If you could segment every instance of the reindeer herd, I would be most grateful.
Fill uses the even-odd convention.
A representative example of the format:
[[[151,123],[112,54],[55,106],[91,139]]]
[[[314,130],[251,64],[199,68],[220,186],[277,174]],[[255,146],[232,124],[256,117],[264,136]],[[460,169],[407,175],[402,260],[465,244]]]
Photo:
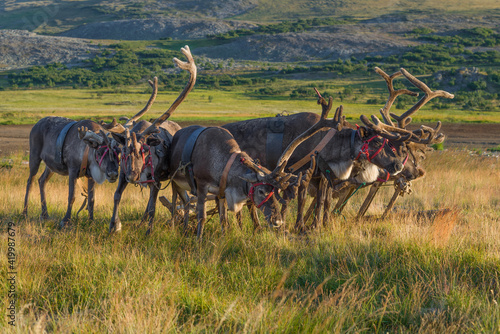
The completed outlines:
[[[23,213],[27,216],[28,200],[33,178],[37,173],[42,160],[47,167],[39,179],[43,219],[48,217],[45,192],[45,184],[54,173],[69,176],[68,208],[60,224],[61,229],[70,222],[77,180],[84,176],[88,179],[88,201],[86,205],[91,221],[93,217],[95,183],[118,181],[109,231],[114,232],[121,230],[119,206],[123,192],[129,183],[150,188],[150,195],[142,221],[149,221],[148,234],[152,231],[157,200],[163,182],[172,187],[172,201],[167,203],[171,212],[171,223],[183,220],[185,230],[191,218],[190,209],[194,206],[198,237],[201,238],[207,215],[207,201],[215,200],[222,231],[228,226],[227,210],[235,212],[237,221],[242,224],[242,207],[247,205],[255,228],[261,227],[257,208],[262,211],[269,227],[283,229],[290,201],[297,199],[295,231],[302,232],[327,224],[334,214],[339,214],[353,193],[362,187],[372,186],[356,217],[363,217],[380,186],[392,181],[396,190],[383,216],[387,215],[398,197],[411,191],[411,181],[422,177],[425,173],[420,164],[430,146],[444,140],[440,121],[434,129],[423,125],[412,131],[407,129],[413,114],[434,97],[454,98],[452,94],[440,90],[434,91],[403,68],[390,76],[377,67],[376,71],[386,81],[390,96],[381,111],[382,121],[375,115],[360,118],[364,126],[352,126],[346,122],[341,105],[331,120],[327,118],[332,106],[332,97],[327,101],[318,93],[318,103],[322,108],[321,115],[306,112],[284,116],[252,119],[216,127],[190,126],[183,128],[168,119],[196,84],[197,69],[189,47],[181,49],[188,62],[174,58],[175,63],[191,75],[184,89],[168,110],[151,123],[139,120],[151,107],[156,97],[158,88],[157,78],[149,82],[154,91],[145,107],[130,119],[122,118],[126,124],[97,122],[89,120],[75,121],[61,117],[45,117],[35,124],[30,134],[29,171]],[[400,94],[419,95],[407,89],[394,90],[393,79],[402,75],[425,94],[417,103],[401,115],[390,113],[390,108]],[[314,198],[306,211],[307,193]]]

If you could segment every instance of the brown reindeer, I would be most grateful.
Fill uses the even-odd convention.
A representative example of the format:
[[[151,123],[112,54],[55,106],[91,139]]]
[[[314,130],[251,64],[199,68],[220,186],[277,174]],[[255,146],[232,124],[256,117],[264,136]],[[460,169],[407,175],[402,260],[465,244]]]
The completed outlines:
[[[429,145],[443,142],[445,138],[443,134],[439,132],[441,127],[440,121],[434,129],[423,125],[417,130],[411,132],[405,129],[411,121],[411,116],[415,113],[424,105],[432,99],[437,97],[454,98],[452,94],[441,90],[433,91],[426,85],[408,72],[403,68],[390,76],[376,66],[375,71],[385,79],[389,93],[389,97],[384,107],[380,110],[384,123],[381,122],[376,116],[372,116],[373,122],[364,116],[360,117],[367,126],[378,129],[380,131],[398,132],[408,137],[408,141],[404,143],[407,153],[405,160],[405,166],[401,174],[387,178],[382,182],[377,182],[373,183],[369,192],[357,215],[357,219],[363,217],[383,182],[391,180],[394,181],[395,192],[382,217],[385,217],[392,208],[397,198],[402,195],[411,191],[410,185],[410,181],[421,178],[425,175],[425,171],[419,166],[424,158],[425,160],[425,154],[430,150]],[[393,80],[397,77],[403,75],[414,85],[425,93],[423,97],[413,106],[400,116],[388,112],[398,96],[402,94],[417,96],[418,94],[405,89],[394,90],[393,85]],[[355,188],[360,186],[360,184],[353,183],[351,187],[345,190],[336,207],[337,212],[341,212],[347,198],[350,197]],[[397,122],[397,126],[392,122],[391,115]]]
[[[269,224],[273,226],[281,226],[283,222],[279,210],[279,203],[273,195],[277,188],[284,190],[288,188],[290,184],[300,182],[302,175],[294,176],[289,173],[284,173],[284,169],[296,148],[303,142],[327,126],[334,127],[332,121],[326,120],[329,109],[323,112],[320,120],[293,140],[284,151],[278,160],[277,165],[272,172],[268,169],[259,165],[242,149],[228,130],[221,127],[210,127],[192,126],[179,130],[173,138],[172,145],[170,163],[171,168],[179,167],[173,172],[172,181],[178,188],[189,190],[197,196],[196,210],[198,223],[197,236],[201,238],[206,217],[206,198],[209,193],[218,195],[219,199],[219,211],[221,219],[221,227],[224,232],[224,222],[226,221],[225,202],[229,211],[239,212],[248,198],[259,208],[263,211]]]
[[[184,89],[179,96],[165,113],[156,119],[153,123],[142,121],[134,125],[130,131],[126,129],[125,136],[116,136],[123,144],[122,153],[121,170],[118,185],[114,195],[114,206],[109,228],[111,232],[121,230],[121,224],[118,213],[121,196],[128,183],[138,184],[142,186],[150,186],[150,195],[146,210],[143,216],[143,221],[149,218],[148,234],[151,232],[155,214],[156,202],[162,181],[170,179],[168,156],[173,135],[181,128],[178,124],[167,120],[193,88],[196,81],[197,69],[189,48],[185,46],[181,50],[189,62],[183,62],[174,57],[174,61],[177,65],[190,73],[190,78]]]
[[[367,127],[361,127],[354,129],[345,127],[341,130],[333,128],[320,131],[300,145],[293,153],[288,162],[287,167],[289,171],[296,172],[303,169],[311,154],[317,154],[319,170],[328,171],[330,182],[337,180],[348,181],[352,176],[352,171],[357,170],[356,180],[363,182],[375,182],[379,174],[378,168],[383,168],[387,174],[396,175],[403,169],[403,160],[400,153],[395,152],[393,147],[385,137],[389,136],[394,141],[398,136]],[[269,158],[266,149],[268,132],[265,126],[274,118],[262,118],[227,124],[223,126],[231,132],[241,148],[251,156],[257,159],[266,167],[270,169],[275,168]],[[319,115],[312,113],[300,113],[280,118],[284,124],[282,149],[303,131],[319,120]],[[316,199],[316,217],[314,226],[319,219],[319,211],[323,206],[328,179],[320,179],[320,173],[316,173],[311,185],[321,194]],[[305,204],[306,182],[299,190],[299,198],[296,228],[303,230],[304,224],[302,212]],[[332,108],[332,98],[328,103],[320,96],[318,103],[322,105],[323,110]],[[342,107],[338,111],[339,122],[341,118]],[[399,139],[404,139],[400,135]]]

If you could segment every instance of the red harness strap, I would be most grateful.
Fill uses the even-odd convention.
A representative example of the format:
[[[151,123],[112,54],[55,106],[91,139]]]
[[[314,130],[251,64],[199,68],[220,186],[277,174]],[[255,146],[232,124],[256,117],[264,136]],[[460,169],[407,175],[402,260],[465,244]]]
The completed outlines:
[[[272,186],[271,184],[263,182],[260,182],[252,184],[251,188],[250,188],[248,196],[254,205],[256,205],[257,208],[259,208],[264,204],[273,196],[274,192],[274,187],[273,189],[260,204],[257,205],[254,200],[254,195],[255,189],[257,186],[264,185],[268,185]]]
[[[146,144],[142,144],[141,148],[141,152],[143,163],[142,170],[141,168],[141,173],[149,166],[151,169],[151,179],[144,181],[139,181],[136,183],[152,183],[156,182],[154,176],[154,168],[153,161],[152,159],[150,146]],[[147,157],[147,161],[144,153],[145,151],[145,147],[146,147],[149,153]]]
[[[368,161],[371,162],[371,160],[381,152],[384,147],[387,142],[388,144],[388,139],[384,138],[383,143],[379,149],[371,156],[370,155],[369,143],[374,139],[379,137],[380,136],[376,135],[372,137],[364,141],[364,142],[355,160],[358,160],[361,155],[361,154],[365,155]]]

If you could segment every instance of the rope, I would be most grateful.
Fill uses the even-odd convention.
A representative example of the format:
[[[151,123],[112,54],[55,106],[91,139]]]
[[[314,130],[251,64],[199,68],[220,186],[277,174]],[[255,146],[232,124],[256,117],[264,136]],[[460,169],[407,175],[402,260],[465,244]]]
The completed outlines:
[[[341,216],[346,220],[345,216],[341,214],[341,210],[352,196],[354,196],[354,195],[359,189],[365,185],[366,185],[366,182],[361,183],[356,189],[342,204],[338,209],[334,210],[334,212],[333,213]]]

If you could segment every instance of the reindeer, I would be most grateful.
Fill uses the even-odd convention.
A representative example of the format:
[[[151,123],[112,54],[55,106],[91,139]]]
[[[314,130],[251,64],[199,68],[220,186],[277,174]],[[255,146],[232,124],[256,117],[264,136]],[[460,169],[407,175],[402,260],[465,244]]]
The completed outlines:
[[[115,135],[115,138],[123,144],[122,152],[121,169],[118,185],[114,195],[114,206],[109,228],[110,232],[122,230],[118,212],[122,194],[128,183],[137,184],[144,186],[149,185],[150,193],[148,204],[142,220],[149,219],[148,235],[151,232],[155,214],[156,202],[162,181],[170,179],[168,154],[173,136],[181,128],[177,123],[167,120],[170,116],[182,102],[193,88],[196,81],[197,69],[189,48],[185,46],[181,50],[189,62],[183,62],[174,57],[174,62],[182,69],[190,72],[190,79],[182,92],[166,112],[156,119],[153,123],[142,121],[134,125],[130,130],[126,128],[125,136]],[[155,84],[154,90],[158,89]]]
[[[430,150],[429,145],[444,142],[445,136],[439,132],[442,124],[439,121],[434,129],[423,125],[417,130],[411,132],[405,129],[411,121],[411,116],[430,100],[436,97],[454,98],[452,94],[441,90],[435,91],[431,91],[429,87],[402,68],[397,72],[390,76],[376,66],[375,71],[385,79],[389,93],[389,97],[384,107],[380,110],[384,123],[381,123],[377,116],[372,116],[373,123],[366,117],[362,115],[361,120],[369,127],[378,129],[380,131],[398,132],[408,137],[405,143],[407,154],[405,161],[405,166],[402,172],[397,176],[392,176],[373,183],[370,190],[357,215],[357,219],[361,218],[365,214],[378,190],[383,183],[390,180],[394,181],[395,192],[382,217],[383,219],[392,208],[397,198],[403,194],[411,192],[411,185],[410,181],[421,178],[425,175],[425,171],[420,167],[421,160],[425,159],[425,154]],[[405,89],[394,90],[393,85],[393,80],[397,77],[403,75],[414,85],[425,93],[423,97],[413,106],[400,116],[394,114],[389,112],[392,105],[398,96],[404,94],[417,96],[418,94]],[[355,188],[361,185],[354,183],[351,187],[344,192],[336,206],[336,211],[340,212]],[[392,122],[391,115],[397,122],[397,126]]]
[[[384,123],[382,123],[374,116],[372,116],[373,123],[369,121],[365,116],[362,120],[367,126],[374,127],[378,127],[385,130],[393,131],[396,126],[392,121],[391,116],[397,121],[397,128],[405,130],[412,120],[411,116],[432,99],[437,97],[454,98],[454,95],[442,90],[433,91],[424,83],[411,74],[403,68],[390,76],[376,66],[375,71],[385,79],[390,94],[385,106],[380,110]],[[421,178],[425,175],[425,171],[420,167],[421,160],[425,159],[426,152],[430,150],[429,145],[431,145],[443,142],[445,138],[444,134],[439,133],[441,126],[441,122],[439,121],[434,129],[423,125],[417,130],[412,132],[417,136],[410,136],[410,142],[406,144],[408,152],[408,162],[400,177],[394,179],[395,192],[382,216],[383,219],[389,213],[398,197],[411,192],[410,181]],[[394,90],[392,82],[394,78],[403,74],[413,85],[424,92],[424,96],[413,106],[400,116],[388,112],[397,96],[401,94],[408,94],[406,90]],[[373,199],[381,186],[375,182],[372,187],[358,213],[357,218],[361,218],[365,214]],[[418,95],[414,93],[410,95]]]
[[[86,176],[88,180],[87,190],[88,194],[87,208],[89,212],[89,219],[93,221],[94,195],[94,188],[95,182],[100,184],[107,180],[112,183],[117,179],[119,164],[118,160],[119,148],[119,143],[107,135],[109,130],[114,135],[125,131],[125,127],[117,123],[115,118],[109,125],[101,121],[99,125],[91,120],[85,120],[77,122],[66,118],[58,117],[46,117],[37,122],[30,132],[30,159],[29,163],[30,173],[27,184],[23,214],[27,216],[28,200],[32,179],[37,173],[42,160],[46,163],[46,168],[39,181],[42,208],[41,219],[48,219],[48,214],[45,197],[45,184],[54,173],[69,176],[69,192],[67,213],[60,223],[60,227],[64,227],[70,220],[72,207],[74,200],[74,194],[75,182],[81,177]],[[157,77],[154,82],[148,81],[153,88],[153,93],[145,107],[130,119],[126,126],[128,126],[139,119],[144,113],[148,111],[154,101],[157,91],[156,87]]]
[[[89,194],[88,201],[89,219],[93,221],[94,193],[94,186],[95,182],[100,184],[107,180],[114,183],[118,176],[119,163],[118,158],[118,143],[107,135],[102,126],[95,122],[89,120],[75,121],[61,117],[45,117],[36,123],[30,133],[30,142],[29,175],[27,183],[23,214],[27,216],[29,194],[33,177],[37,174],[41,161],[45,162],[46,168],[39,180],[42,210],[41,219],[48,219],[48,214],[45,193],[45,184],[54,173],[69,176],[69,190],[67,211],[59,225],[62,229],[70,221],[72,206],[74,202],[75,183],[77,179],[84,176],[88,177],[88,188]]]
[[[292,141],[284,151],[278,160],[277,165],[272,172],[256,163],[247,152],[243,151],[229,131],[221,127],[211,127],[191,126],[180,130],[175,134],[172,143],[170,166],[179,166],[172,176],[172,182],[179,188],[192,191],[197,197],[196,210],[198,223],[197,230],[197,236],[201,239],[206,218],[206,198],[209,193],[218,195],[219,200],[219,210],[222,232],[226,219],[226,202],[228,211],[239,212],[249,197],[257,208],[260,208],[271,226],[278,227],[283,224],[279,210],[279,203],[275,196],[277,188],[285,190],[291,185],[299,183],[302,177],[301,173],[297,176],[284,172],[284,168],[295,150],[300,144],[327,126],[338,126],[326,119],[329,110],[324,110],[320,120]],[[340,119],[338,114],[334,119]]]
[[[360,182],[375,182],[379,174],[379,167],[384,169],[386,174],[397,175],[403,168],[403,159],[389,142],[386,132],[368,127],[336,129],[332,127],[320,131],[300,145],[293,153],[288,162],[288,171],[295,172],[302,170],[312,154],[317,154],[317,162],[320,170],[328,174],[330,181],[337,180],[345,181],[350,179],[353,171],[357,171],[356,179]],[[262,118],[226,124],[223,127],[229,130],[239,144],[240,148],[259,161],[267,168],[275,168],[266,154],[266,143],[265,139],[267,135],[266,126],[271,118]],[[283,143],[284,147],[305,129],[319,120],[319,115],[312,113],[299,113],[281,118],[284,124]],[[321,179],[318,172],[311,184],[321,193],[317,197],[315,223],[319,220],[319,211],[323,206],[328,179]],[[305,202],[306,182],[299,190],[299,198],[296,228],[300,230],[305,230],[302,212]],[[332,109],[332,97],[328,103],[319,95],[318,103],[322,105],[323,111]],[[345,119],[342,115],[342,106],[337,110],[335,124],[341,122],[346,125]],[[393,140],[398,137],[389,133],[389,137]]]

